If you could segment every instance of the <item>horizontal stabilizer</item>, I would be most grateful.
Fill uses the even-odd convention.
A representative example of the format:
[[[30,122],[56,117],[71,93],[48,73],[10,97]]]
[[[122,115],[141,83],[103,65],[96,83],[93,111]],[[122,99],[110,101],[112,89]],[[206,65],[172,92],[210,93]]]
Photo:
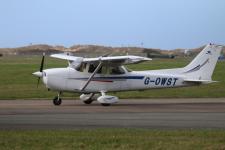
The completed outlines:
[[[191,79],[184,79],[184,82],[197,83],[206,84],[218,82],[218,81],[207,80],[203,80]]]

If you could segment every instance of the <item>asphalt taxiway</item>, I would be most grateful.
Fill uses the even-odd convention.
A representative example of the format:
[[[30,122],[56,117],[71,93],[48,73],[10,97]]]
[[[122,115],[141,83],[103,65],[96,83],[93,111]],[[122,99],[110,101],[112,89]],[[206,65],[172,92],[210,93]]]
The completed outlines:
[[[120,127],[127,128],[142,128],[165,129],[200,128],[208,128],[225,129],[225,98],[210,98],[208,99],[142,99],[122,100],[117,104],[107,107],[101,106],[99,103],[95,102],[89,105],[84,104],[79,100],[64,100],[61,106],[54,106],[51,100],[0,100],[0,129],[70,129],[93,128],[116,128]]]

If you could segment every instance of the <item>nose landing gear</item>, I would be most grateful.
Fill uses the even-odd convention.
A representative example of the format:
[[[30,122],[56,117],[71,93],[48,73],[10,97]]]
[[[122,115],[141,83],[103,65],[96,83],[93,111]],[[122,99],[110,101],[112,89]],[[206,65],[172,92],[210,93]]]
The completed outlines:
[[[53,104],[57,106],[61,105],[62,101],[61,97],[60,99],[61,92],[59,92],[57,96],[53,99]]]

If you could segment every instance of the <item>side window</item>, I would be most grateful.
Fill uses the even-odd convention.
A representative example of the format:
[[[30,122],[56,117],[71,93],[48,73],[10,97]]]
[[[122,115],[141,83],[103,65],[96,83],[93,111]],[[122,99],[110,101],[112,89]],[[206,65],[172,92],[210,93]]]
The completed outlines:
[[[132,70],[124,66],[123,66],[126,71],[128,72],[132,72]]]
[[[109,67],[107,66],[102,66],[101,70],[101,74],[109,74]]]
[[[109,74],[108,71],[108,67],[106,66],[102,66],[97,72],[97,74]],[[95,70],[97,68],[96,66]]]
[[[96,72],[99,74],[103,73],[102,72],[102,68],[104,67],[102,67]]]
[[[89,67],[88,71],[89,73],[93,73],[97,67],[97,65],[90,64]],[[104,72],[101,71],[105,69],[105,66],[103,66],[101,67],[100,68],[97,72],[98,74],[102,74],[103,73],[104,75]]]
[[[97,73],[100,74],[124,74],[125,72],[124,67],[123,69],[120,65],[118,68],[118,66],[116,67],[102,66],[98,71]],[[86,63],[82,63],[76,70],[82,72],[84,72],[88,66],[88,73],[93,73],[97,67],[97,66],[93,64],[87,65]]]
[[[126,72],[122,69],[124,68],[118,67],[111,67],[110,70],[110,74],[124,74]]]
[[[89,73],[93,73],[95,71],[96,67],[95,65],[91,64],[90,63],[88,71]]]

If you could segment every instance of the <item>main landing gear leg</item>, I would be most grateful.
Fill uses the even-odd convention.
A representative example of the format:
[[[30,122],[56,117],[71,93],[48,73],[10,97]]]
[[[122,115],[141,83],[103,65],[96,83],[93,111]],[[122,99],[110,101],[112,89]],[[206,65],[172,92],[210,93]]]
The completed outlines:
[[[58,92],[58,94],[53,100],[53,104],[57,106],[61,105],[62,101],[61,97],[60,99],[61,92]]]

